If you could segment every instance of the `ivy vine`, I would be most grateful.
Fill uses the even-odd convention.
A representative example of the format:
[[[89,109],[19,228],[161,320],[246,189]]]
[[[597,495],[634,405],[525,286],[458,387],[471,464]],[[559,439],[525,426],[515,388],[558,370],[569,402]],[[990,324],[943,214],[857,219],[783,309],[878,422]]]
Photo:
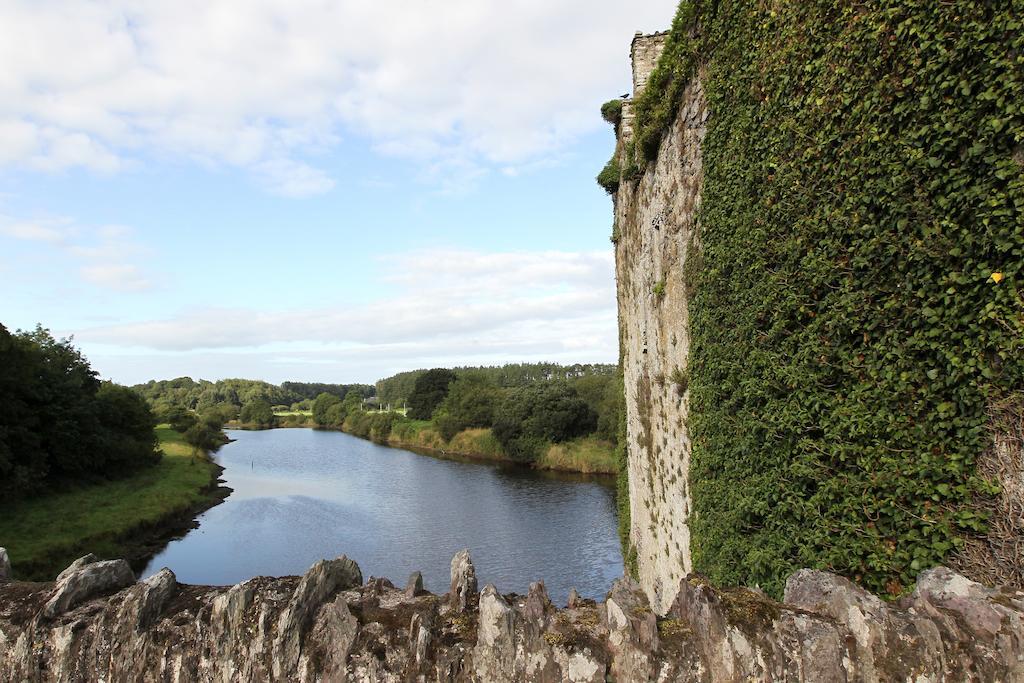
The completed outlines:
[[[999,491],[996,483],[977,476],[975,462],[991,441],[985,406],[1024,385],[1024,34],[1019,2],[954,0],[774,0],[685,1],[680,6],[662,58],[636,105],[634,148],[641,164],[655,157],[687,83],[701,63],[710,116],[703,146],[704,183],[700,218],[701,268],[694,274],[690,337],[692,546],[695,568],[723,584],[758,584],[777,598],[790,572],[805,565],[836,571],[892,597],[904,592],[922,569],[944,562],[987,523],[978,501]]]

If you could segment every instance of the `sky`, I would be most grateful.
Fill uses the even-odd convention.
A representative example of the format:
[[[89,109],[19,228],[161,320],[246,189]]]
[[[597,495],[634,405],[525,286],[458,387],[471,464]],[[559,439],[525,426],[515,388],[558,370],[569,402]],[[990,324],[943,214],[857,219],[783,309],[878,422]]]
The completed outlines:
[[[617,342],[610,199],[593,181],[615,146],[612,129],[599,118],[600,103],[630,91],[629,44],[635,31],[664,30],[671,20],[676,0],[629,3],[607,0],[424,0],[414,3],[396,0],[0,0],[0,323],[12,330],[42,325],[79,347],[102,377],[126,384],[177,377],[371,383],[396,372],[424,367],[532,362],[616,362]]]

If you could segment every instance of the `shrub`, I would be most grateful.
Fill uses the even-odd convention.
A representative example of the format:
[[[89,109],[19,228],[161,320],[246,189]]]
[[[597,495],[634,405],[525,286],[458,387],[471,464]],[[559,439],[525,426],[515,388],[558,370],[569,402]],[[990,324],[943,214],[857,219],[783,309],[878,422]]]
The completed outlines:
[[[323,426],[334,424],[340,425],[338,418],[339,414],[336,410],[333,414],[329,414],[330,409],[334,406],[338,406],[340,411],[340,406],[342,399],[333,394],[323,392],[317,396],[312,405],[312,413],[314,422],[318,425]],[[345,414],[341,413],[341,419],[343,420]]]
[[[432,421],[447,442],[457,433],[468,428],[481,427],[490,427],[493,422],[495,407],[503,396],[502,390],[485,380],[470,376],[463,376],[450,385],[448,394],[435,411]]]
[[[527,462],[534,462],[548,442],[560,442],[595,431],[598,416],[579,396],[575,389],[562,382],[551,382],[525,387],[511,392],[501,403],[496,411],[492,431],[506,453],[514,459]]]
[[[597,183],[609,194],[614,194],[618,189],[620,184],[621,172],[617,158],[613,156],[601,171],[596,178]]]
[[[603,104],[600,109],[602,118],[607,122],[611,124],[617,128],[621,122],[622,116],[623,103],[622,99],[617,98],[608,101]]]
[[[266,400],[256,400],[244,405],[240,412],[240,419],[242,423],[253,424],[263,427],[268,426],[272,426],[275,422],[275,417],[271,405]]]

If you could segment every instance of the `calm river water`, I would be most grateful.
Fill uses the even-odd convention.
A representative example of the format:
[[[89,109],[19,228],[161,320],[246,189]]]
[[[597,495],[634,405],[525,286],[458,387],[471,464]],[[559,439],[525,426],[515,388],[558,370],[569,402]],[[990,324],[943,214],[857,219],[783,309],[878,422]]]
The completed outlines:
[[[616,531],[614,489],[608,482],[493,465],[443,460],[378,445],[338,432],[303,429],[228,432],[235,441],[221,448],[215,459],[226,469],[222,477],[233,491],[225,502],[198,516],[199,527],[172,543],[151,561],[142,574],[147,577],[167,565],[183,583],[220,585],[237,583],[253,576],[301,574],[315,561],[345,554],[358,562],[365,578],[382,575],[402,587],[411,571],[421,570],[427,589],[437,593],[447,591],[451,556],[464,547],[470,548],[481,587],[490,581],[502,592],[525,593],[531,580],[543,579],[554,602],[562,605],[573,585],[584,597],[601,598],[624,569]]]

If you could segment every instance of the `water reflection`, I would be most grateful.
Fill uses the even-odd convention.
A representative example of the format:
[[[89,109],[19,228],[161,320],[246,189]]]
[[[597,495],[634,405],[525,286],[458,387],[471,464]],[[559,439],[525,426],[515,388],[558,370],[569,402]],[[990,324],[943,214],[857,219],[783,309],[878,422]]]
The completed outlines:
[[[184,583],[232,584],[255,575],[299,574],[320,558],[347,554],[359,563],[365,576],[386,576],[400,586],[412,570],[422,570],[427,588],[437,593],[447,589],[450,557],[461,548],[470,547],[481,583],[492,582],[502,591],[525,592],[530,582],[543,577],[553,600],[563,603],[572,585],[585,596],[600,598],[623,569],[616,531],[614,491],[607,481],[481,464],[437,459],[373,444],[341,433],[300,429],[230,433],[236,441],[222,448],[217,458],[225,468],[224,479],[234,491],[225,503],[200,515],[198,528],[171,544],[148,564],[144,576],[168,565]]]

